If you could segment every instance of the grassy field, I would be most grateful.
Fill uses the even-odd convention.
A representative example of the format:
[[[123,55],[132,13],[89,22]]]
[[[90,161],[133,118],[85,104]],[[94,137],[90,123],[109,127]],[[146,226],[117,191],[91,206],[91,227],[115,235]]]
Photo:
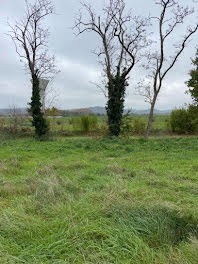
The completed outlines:
[[[5,264],[25,263],[30,264],[54,263],[65,264],[158,264],[198,264],[198,139],[194,137],[176,137],[146,140],[135,138],[129,140],[117,139],[97,139],[85,138],[60,138],[55,141],[39,142],[29,139],[21,139],[11,140],[1,139],[0,146],[0,263]]]

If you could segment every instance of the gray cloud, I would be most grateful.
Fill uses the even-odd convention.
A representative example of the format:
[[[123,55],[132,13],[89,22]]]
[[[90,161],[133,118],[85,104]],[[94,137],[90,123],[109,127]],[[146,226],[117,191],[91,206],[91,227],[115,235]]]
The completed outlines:
[[[72,0],[68,1],[54,0],[56,8],[57,15],[49,18],[45,23],[50,26],[51,31],[50,42],[50,51],[56,55],[58,68],[62,71],[56,77],[53,84],[59,94],[57,106],[61,108],[73,108],[100,105],[105,105],[106,100],[103,94],[91,82],[99,82],[101,74],[101,69],[97,62],[97,57],[90,52],[100,43],[96,35],[92,34],[87,34],[76,37],[71,29],[75,15],[80,7],[80,0]],[[8,17],[12,21],[21,17],[24,11],[24,0],[0,0],[1,7],[0,12],[0,45],[1,49],[0,54],[0,108],[14,104],[20,107],[25,107],[30,100],[31,92],[31,87],[30,78],[25,72],[11,40],[5,34],[8,30],[6,23]],[[194,57],[196,42],[192,41],[183,56],[181,57],[173,71],[169,74],[164,85],[164,88],[159,98],[157,105],[157,109],[167,109],[180,106],[187,102],[191,101],[190,97],[185,94],[186,87],[184,83],[189,78],[188,73],[192,67],[190,57]],[[136,95],[134,88],[140,76],[140,70],[137,66],[133,71],[131,75],[130,87],[128,87],[127,95],[126,106],[139,109],[149,107],[149,105],[144,103],[144,98]],[[135,0],[133,1],[127,0],[128,6],[134,8],[135,12],[146,15],[157,11],[153,0]],[[94,5],[101,6],[101,0],[90,0]],[[182,35],[185,33],[183,28],[180,28],[176,35]],[[187,1],[191,4],[191,0]],[[156,27],[153,27],[154,32]],[[197,34],[194,38],[196,40]]]

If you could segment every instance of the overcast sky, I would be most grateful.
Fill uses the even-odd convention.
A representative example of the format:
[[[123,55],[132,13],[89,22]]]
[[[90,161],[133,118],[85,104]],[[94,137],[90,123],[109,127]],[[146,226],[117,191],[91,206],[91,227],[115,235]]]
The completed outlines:
[[[76,37],[71,29],[73,25],[74,18],[80,7],[80,0],[54,0],[57,15],[49,18],[47,22],[50,26],[51,33],[50,40],[50,50],[56,55],[57,65],[61,72],[55,78],[53,85],[59,95],[56,102],[56,106],[62,109],[67,109],[94,106],[104,106],[106,102],[105,97],[98,88],[94,86],[91,82],[98,82],[101,75],[101,69],[97,62],[97,58],[91,51],[101,42],[95,34],[86,34]],[[31,89],[30,76],[25,73],[23,65],[15,51],[15,48],[10,38],[4,34],[8,31],[7,22],[7,18],[11,22],[18,19],[23,16],[25,6],[23,0],[0,0],[0,108],[6,108],[15,105],[18,107],[26,107],[31,98]],[[193,36],[193,40],[189,43],[188,47],[178,61],[176,66],[167,77],[156,107],[158,109],[169,109],[181,106],[191,101],[190,97],[184,93],[187,88],[184,82],[189,79],[188,73],[192,67],[191,58],[194,57],[196,49],[196,42],[198,34]],[[137,109],[144,109],[150,106],[144,102],[144,98],[136,95],[134,88],[141,75],[138,65],[131,73],[130,85],[127,89],[126,107]],[[126,0],[129,8],[133,8],[135,14],[141,14],[146,15],[155,13],[155,9],[154,0]],[[185,30],[182,26],[175,37],[175,40],[185,34]],[[89,0],[94,5],[101,5],[104,0]],[[183,2],[187,4],[192,4],[192,0],[179,0],[179,2]],[[157,28],[153,27],[154,35]],[[169,48],[171,51],[171,42]]]

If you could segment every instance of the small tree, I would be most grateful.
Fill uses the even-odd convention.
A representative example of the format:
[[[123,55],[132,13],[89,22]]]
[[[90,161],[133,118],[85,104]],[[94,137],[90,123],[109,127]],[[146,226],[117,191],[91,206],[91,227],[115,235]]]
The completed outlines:
[[[96,14],[91,4],[82,3],[83,10],[85,10],[87,14],[87,19],[84,20],[82,14],[80,13],[75,25],[79,34],[86,32],[92,32],[97,34],[101,41],[101,46],[95,52],[99,58],[99,62],[103,67],[108,100],[107,101],[106,110],[107,110],[109,130],[111,135],[118,136],[120,133],[121,122],[123,114],[126,91],[128,84],[129,75],[132,70],[141,57],[140,50],[149,44],[146,38],[146,29],[149,24],[149,19],[143,19],[138,16],[132,16],[131,12],[126,12],[125,0],[108,0],[108,4],[103,7],[101,14]]]
[[[42,25],[43,20],[49,15],[54,13],[54,7],[52,4],[51,0],[35,0],[35,4],[31,4],[31,1],[25,0],[26,6],[26,11],[25,16],[14,25],[9,24],[10,29],[9,34],[15,44],[16,50],[21,59],[25,64],[26,68],[31,75],[32,81],[32,94],[30,106],[30,111],[32,114],[33,119],[32,123],[35,128],[35,132],[36,136],[40,137],[46,134],[48,130],[48,126],[41,109],[42,105],[41,103],[39,81],[41,78],[45,78],[49,79],[56,73],[57,73],[54,62],[55,60],[54,56],[50,56],[48,52],[48,45],[49,29],[45,29]]]
[[[195,67],[194,69],[190,71],[190,77],[191,77],[189,81],[187,81],[187,84],[189,88],[189,93],[190,93],[192,98],[195,105],[198,106],[198,51],[197,49],[196,56],[195,60],[192,60],[192,62]]]
[[[138,86],[139,93],[145,97],[145,101],[151,105],[147,127],[145,134],[145,138],[148,138],[152,124],[155,105],[159,94],[163,86],[164,80],[168,73],[172,70],[176,63],[179,58],[185,49],[190,38],[198,29],[198,22],[194,25],[188,27],[185,36],[180,39],[182,40],[177,42],[172,46],[168,45],[167,40],[169,39],[167,38],[178,39],[176,30],[179,25],[184,25],[186,18],[193,14],[194,10],[187,7],[182,6],[178,4],[178,1],[174,0],[156,0],[155,3],[161,7],[161,11],[159,16],[153,18],[157,20],[158,27],[159,43],[158,49],[152,49],[152,52],[147,53],[147,62],[144,66],[149,72],[148,76],[147,81],[141,81]],[[170,52],[174,52],[172,56],[170,56]]]

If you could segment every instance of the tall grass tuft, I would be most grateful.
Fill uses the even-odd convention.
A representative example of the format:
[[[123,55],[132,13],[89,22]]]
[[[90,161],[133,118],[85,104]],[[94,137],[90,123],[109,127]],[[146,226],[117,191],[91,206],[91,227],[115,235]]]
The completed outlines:
[[[74,131],[77,131],[81,129],[81,122],[79,117],[73,117],[70,119],[70,123],[72,126]]]
[[[79,131],[80,130],[84,132],[88,132],[97,129],[98,125],[98,121],[97,116],[93,116],[83,115],[80,117],[75,117],[71,118],[70,122],[73,127],[74,132],[75,131]]]
[[[133,122],[133,126],[134,134],[140,135],[144,134],[146,126],[145,122],[143,121],[139,118],[135,118]]]
[[[85,132],[91,131],[96,129],[97,127],[97,116],[89,116],[83,115],[83,117],[82,115],[80,119],[81,123],[81,130]]]

